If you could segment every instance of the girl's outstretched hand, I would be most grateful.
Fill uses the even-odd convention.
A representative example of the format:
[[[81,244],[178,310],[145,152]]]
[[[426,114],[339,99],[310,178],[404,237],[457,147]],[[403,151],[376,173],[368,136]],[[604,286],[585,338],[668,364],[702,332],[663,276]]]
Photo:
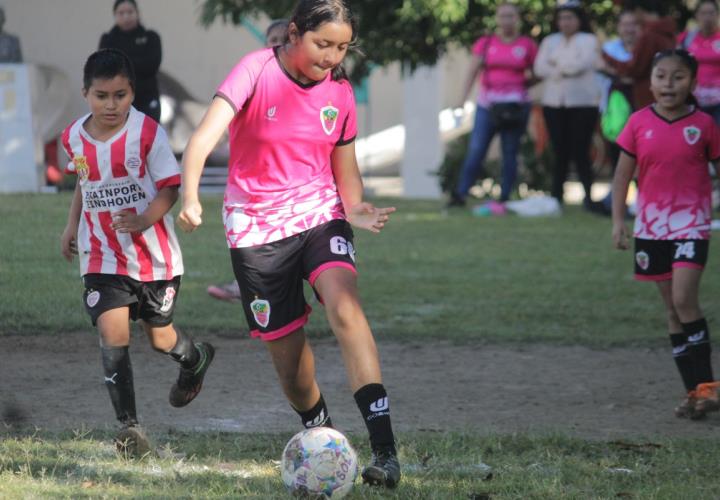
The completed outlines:
[[[626,227],[624,223],[614,224],[612,234],[613,238],[613,242],[616,249],[625,250],[629,249],[629,234]]]
[[[202,207],[199,201],[194,201],[190,202],[185,202],[177,218],[177,224],[183,231],[189,233],[193,231],[202,224]]]
[[[351,207],[346,215],[349,223],[356,227],[366,229],[375,233],[379,233],[389,219],[389,214],[396,212],[396,207],[378,208],[370,203],[362,202]]]

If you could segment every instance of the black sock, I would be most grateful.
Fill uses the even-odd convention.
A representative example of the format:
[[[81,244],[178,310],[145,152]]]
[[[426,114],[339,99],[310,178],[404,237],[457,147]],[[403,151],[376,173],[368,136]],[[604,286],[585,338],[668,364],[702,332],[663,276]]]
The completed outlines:
[[[380,449],[391,449],[395,454],[395,443],[392,428],[387,394],[382,384],[369,384],[359,389],[354,395],[357,404],[360,410],[368,430],[373,451]]]
[[[110,396],[111,401],[115,410],[117,419],[122,423],[128,425],[137,424],[137,420],[134,389],[132,368],[129,353],[129,349],[126,345],[125,347],[101,347],[102,361],[104,372],[104,380]]]
[[[693,363],[687,343],[687,335],[683,333],[674,333],[670,335],[670,341],[673,349],[672,354],[678,370],[682,378],[686,391],[694,390],[697,384],[694,374]]]
[[[332,423],[326,404],[322,395],[322,393],[317,403],[310,409],[306,411],[301,411],[293,408],[300,417],[305,428],[308,429],[318,427],[332,427]]]
[[[689,323],[682,323],[683,331],[688,336],[688,347],[692,361],[696,384],[714,381],[711,362],[711,349],[709,332],[706,320],[702,318]]]
[[[177,340],[175,345],[168,353],[175,361],[179,362],[182,367],[188,369],[194,368],[200,360],[200,354],[191,337],[177,330]]]

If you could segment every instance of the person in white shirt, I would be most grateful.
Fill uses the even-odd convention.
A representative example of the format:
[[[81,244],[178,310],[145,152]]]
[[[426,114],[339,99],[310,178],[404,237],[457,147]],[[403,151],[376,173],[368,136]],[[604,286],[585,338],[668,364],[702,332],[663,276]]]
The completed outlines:
[[[542,102],[545,119],[556,158],[551,193],[562,205],[564,193],[564,184],[568,176],[570,162],[574,162],[585,191],[584,206],[588,209],[596,208],[590,197],[593,175],[589,150],[597,122],[600,91],[595,72],[598,66],[600,53],[598,40],[592,32],[586,14],[577,0],[569,0],[556,8],[554,22],[554,32],[543,39],[534,65],[535,75],[544,80]]]

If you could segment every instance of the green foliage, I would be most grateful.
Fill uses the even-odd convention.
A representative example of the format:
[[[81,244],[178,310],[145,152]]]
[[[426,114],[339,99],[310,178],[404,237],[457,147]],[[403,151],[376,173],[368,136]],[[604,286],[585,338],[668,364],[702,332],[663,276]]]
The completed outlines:
[[[552,149],[547,146],[539,157],[536,153],[534,141],[526,135],[522,140],[519,153],[518,184],[526,184],[529,189],[539,191],[549,191],[551,183],[551,167],[553,163]],[[437,172],[441,189],[445,193],[449,193],[457,185],[464,160],[466,155],[470,133],[458,137],[447,145],[444,159]],[[496,159],[485,161],[484,174],[480,180],[491,178],[494,184],[499,184],[501,180],[501,162]]]
[[[495,0],[357,0],[349,2],[359,19],[359,39],[364,58],[352,57],[352,78],[357,81],[366,75],[370,66],[384,66],[392,62],[400,62],[404,68],[412,70],[421,65],[433,65],[453,44],[468,46],[481,35],[494,28]],[[296,0],[202,0],[201,22],[208,25],[218,20],[239,25],[245,17],[256,18],[262,15],[272,18],[290,17]],[[537,37],[550,32],[555,1],[539,0],[516,0],[516,4],[521,8],[523,15],[523,31]],[[595,28],[612,33],[619,7],[611,0],[586,1]],[[683,9],[681,0],[670,0],[678,12]]]

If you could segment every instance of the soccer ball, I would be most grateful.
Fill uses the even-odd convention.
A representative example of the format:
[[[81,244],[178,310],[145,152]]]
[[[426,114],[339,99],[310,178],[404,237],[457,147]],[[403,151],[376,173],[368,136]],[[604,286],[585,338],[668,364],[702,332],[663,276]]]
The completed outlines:
[[[326,427],[318,427],[304,430],[292,437],[284,449],[281,462],[281,471],[283,482],[292,494],[313,498],[343,498],[352,488],[357,475],[357,456],[346,437],[336,430]]]

